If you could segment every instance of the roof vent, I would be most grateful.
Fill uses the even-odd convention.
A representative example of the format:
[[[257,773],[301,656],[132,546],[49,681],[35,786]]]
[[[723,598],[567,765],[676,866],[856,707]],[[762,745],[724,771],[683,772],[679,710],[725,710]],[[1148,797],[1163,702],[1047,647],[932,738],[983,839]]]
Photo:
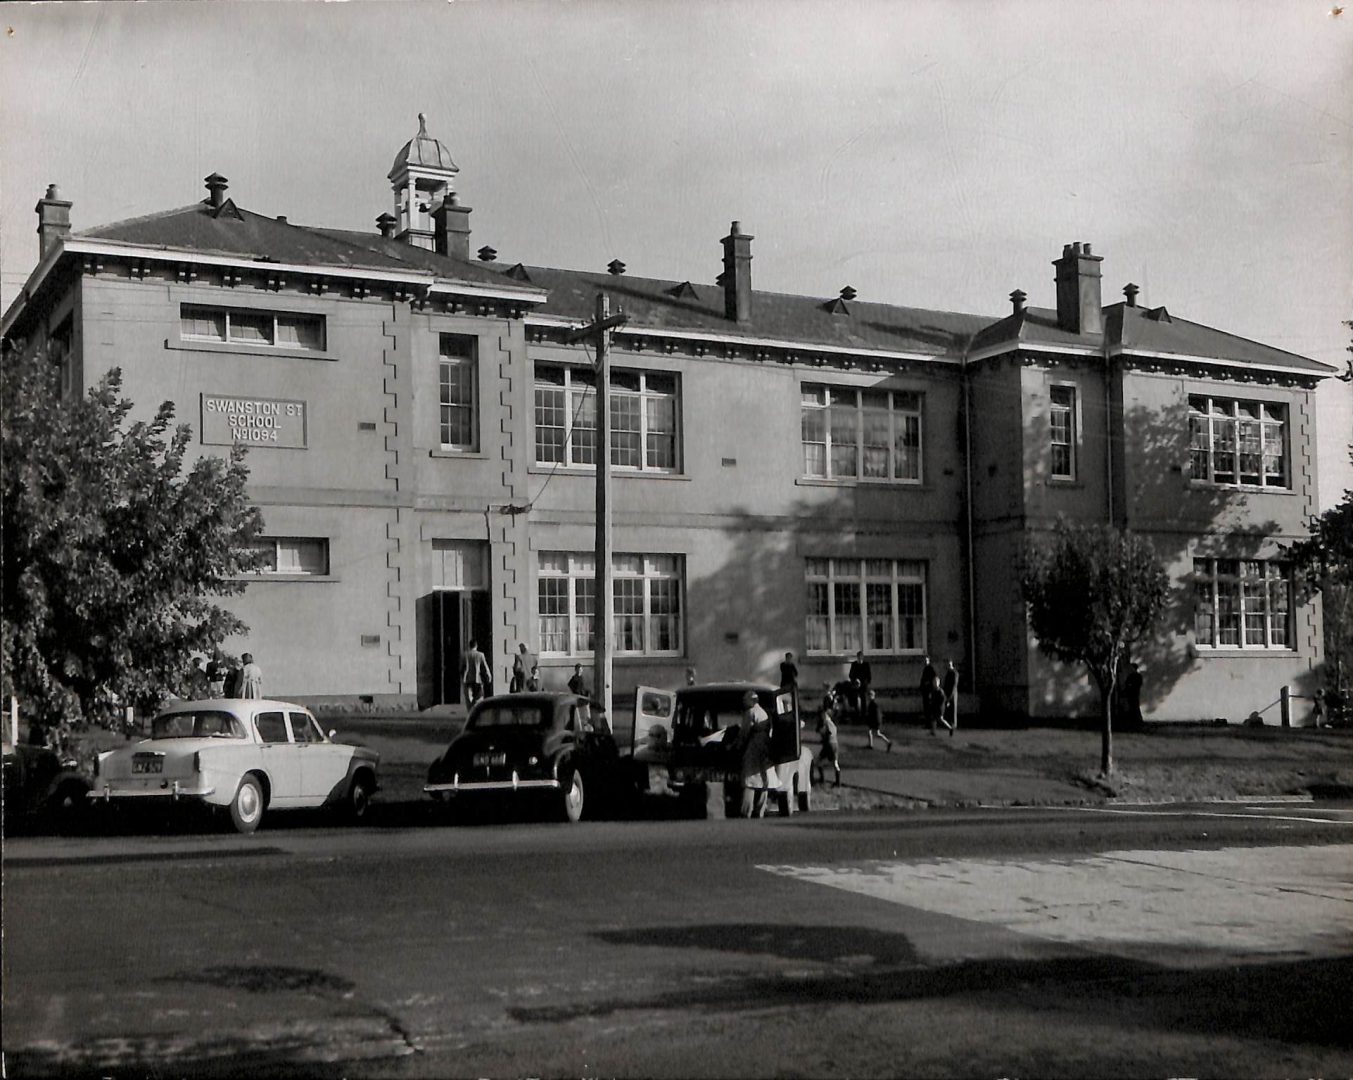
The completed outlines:
[[[531,278],[523,264],[519,263],[515,264],[505,272],[506,276],[522,282],[530,282]]]
[[[1144,310],[1144,317],[1160,322],[1169,323],[1173,321],[1164,305],[1154,309],[1148,309]]]
[[[224,194],[228,187],[228,182],[226,178],[215,172],[203,179],[209,194],[206,203],[215,208],[220,208],[225,200]]]
[[[856,290],[848,285],[840,290],[840,296],[842,300],[849,301],[855,299],[858,294]]]
[[[691,282],[687,280],[667,290],[668,294],[674,297],[698,299],[698,294],[695,288]]]
[[[279,223],[284,224],[288,224],[288,220],[286,215],[276,215],[275,220]]]
[[[398,219],[387,211],[377,217],[376,222],[380,235],[384,238],[389,239],[393,239]]]
[[[834,315],[849,315],[849,310],[844,296],[839,296],[826,302],[822,305],[824,309]]]
[[[618,259],[614,259],[607,265],[607,269],[610,274],[614,276],[623,275],[626,271],[626,264]]]
[[[493,247],[486,245],[478,249],[477,255],[480,261],[489,262],[495,261],[498,253]]]
[[[1137,297],[1140,291],[1139,287],[1133,283],[1129,283],[1122,289],[1125,297],[1126,306],[1131,307],[1137,307],[1136,303]]]
[[[1013,313],[1018,314],[1023,313],[1025,309],[1025,303],[1027,299],[1027,295],[1022,290],[1016,289],[1009,294]]]

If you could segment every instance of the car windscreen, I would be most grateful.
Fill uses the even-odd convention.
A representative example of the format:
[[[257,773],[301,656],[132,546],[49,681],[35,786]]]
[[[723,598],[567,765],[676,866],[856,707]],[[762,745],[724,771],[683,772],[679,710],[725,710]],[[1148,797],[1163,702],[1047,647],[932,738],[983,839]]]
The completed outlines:
[[[217,710],[176,712],[158,716],[152,721],[151,737],[155,739],[216,737],[245,739],[245,731],[239,720],[229,712]]]
[[[526,728],[533,729],[548,726],[553,711],[538,704],[518,704],[505,703],[487,706],[481,709],[470,718],[466,726],[468,731],[489,728]]]
[[[676,727],[701,732],[711,732],[719,729],[741,724],[745,708],[742,701],[743,691],[678,694],[674,723]]]

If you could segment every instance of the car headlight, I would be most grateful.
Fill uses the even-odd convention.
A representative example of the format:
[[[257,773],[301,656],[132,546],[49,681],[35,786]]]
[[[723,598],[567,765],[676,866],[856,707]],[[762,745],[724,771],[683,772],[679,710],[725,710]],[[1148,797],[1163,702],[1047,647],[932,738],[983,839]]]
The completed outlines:
[[[536,755],[530,755],[527,760],[527,764],[530,766],[535,766],[539,764],[540,758]]]

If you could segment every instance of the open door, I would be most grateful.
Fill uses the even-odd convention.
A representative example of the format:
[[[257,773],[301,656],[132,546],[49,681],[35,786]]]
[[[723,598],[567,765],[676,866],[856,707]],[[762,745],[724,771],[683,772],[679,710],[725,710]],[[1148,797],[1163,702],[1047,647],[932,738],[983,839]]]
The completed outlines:
[[[631,749],[634,761],[642,763],[665,764],[670,760],[676,699],[676,693],[671,691],[641,686],[636,689],[634,713],[634,724]]]
[[[777,764],[799,761],[801,748],[801,728],[797,688],[782,688],[774,692],[774,710],[771,715],[772,726],[771,735],[772,761]]]

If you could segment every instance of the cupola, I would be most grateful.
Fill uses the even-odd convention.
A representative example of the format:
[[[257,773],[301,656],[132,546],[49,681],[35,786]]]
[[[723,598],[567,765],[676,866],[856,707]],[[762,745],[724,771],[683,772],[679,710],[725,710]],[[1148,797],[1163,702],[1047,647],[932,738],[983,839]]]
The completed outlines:
[[[434,251],[437,246],[433,213],[444,202],[452,201],[454,179],[459,170],[443,143],[428,134],[425,114],[419,113],[419,132],[397,154],[388,176],[392,186],[397,230],[395,238]],[[464,214],[470,208],[461,208]]]

